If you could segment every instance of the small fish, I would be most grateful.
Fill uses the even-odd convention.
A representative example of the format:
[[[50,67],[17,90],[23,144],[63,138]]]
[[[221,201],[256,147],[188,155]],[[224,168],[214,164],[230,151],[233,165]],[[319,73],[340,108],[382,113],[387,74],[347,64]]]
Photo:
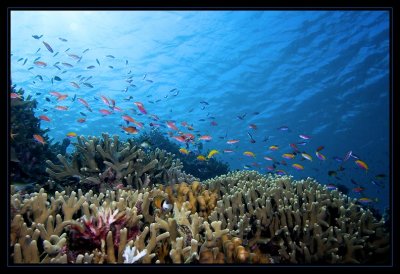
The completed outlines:
[[[55,67],[59,70],[61,70],[61,68],[56,65],[52,65]]]
[[[52,53],[53,53],[53,50],[49,44],[43,41],[43,43],[48,50],[49,51]]]
[[[360,160],[356,160],[355,163],[357,166],[363,169],[367,172],[368,170],[368,165],[364,162]]]
[[[361,187],[355,187],[357,188],[353,188],[352,191],[356,193],[361,193],[366,189]]]
[[[349,153],[348,151],[343,159],[344,163],[345,162],[351,157],[352,153],[352,151],[349,151]]]
[[[236,139],[233,139],[229,140],[225,143],[230,144],[234,144],[239,142],[240,141]]]
[[[250,143],[256,143],[256,141],[255,141],[250,133],[251,132],[247,132],[248,135],[250,139]]]
[[[31,36],[35,39],[41,39],[39,38],[43,37],[43,35],[37,36],[39,35],[33,35]]]
[[[211,150],[207,156],[208,160],[209,159],[214,155],[219,153],[219,151],[214,149],[212,150]]]
[[[84,86],[91,88],[94,88],[92,87],[94,86],[89,83],[83,83]]]
[[[243,151],[243,155],[250,157],[256,157],[256,156],[253,152],[249,151],[245,151],[244,153]]]
[[[311,137],[307,135],[300,134],[299,137],[305,140],[307,140],[311,139]]]
[[[279,146],[275,145],[273,145],[268,148],[273,151],[280,149],[279,148]]]
[[[315,150],[318,152],[324,149],[324,146],[320,146]]]
[[[238,119],[243,120],[244,118],[247,114],[247,113],[244,114],[240,116],[239,114],[237,117]]]
[[[111,58],[116,58],[112,55],[106,55],[106,57]]]
[[[122,127],[122,129],[128,133],[135,134],[139,133],[138,132],[138,131],[135,127],[131,126],[127,127]]]
[[[288,159],[292,159],[296,156],[294,154],[290,153],[286,153],[282,155],[283,158]]]
[[[222,152],[227,153],[233,153],[234,151],[235,150],[228,149],[224,149],[224,151]]]
[[[312,161],[312,158],[309,154],[305,153],[301,153],[301,156],[305,159],[311,161]]]
[[[333,191],[331,190],[337,190],[338,189],[336,185],[332,184],[327,184],[325,187],[329,190]]]
[[[89,48],[86,49],[82,52],[85,53],[90,50],[89,49]]]
[[[180,148],[179,151],[181,153],[187,155],[189,154],[189,151],[185,148]]]
[[[278,128],[278,130],[283,131],[288,131],[289,129],[290,128],[286,126],[282,126]]]
[[[339,157],[336,156],[331,158],[340,163],[343,162],[343,159]]]
[[[303,146],[307,145],[307,142],[298,142],[297,145],[299,145]]]
[[[111,113],[109,110],[103,109],[98,110],[101,112],[99,113],[102,113],[104,115],[110,115]]]
[[[128,65],[128,60],[126,60],[125,64]]]
[[[40,61],[36,61],[33,63],[37,66],[42,67],[46,67],[47,65],[47,63]]]
[[[112,69],[115,67],[109,65],[108,67]]]
[[[53,56],[54,57],[58,55],[59,53],[60,52],[56,52]]]
[[[96,59],[97,64],[100,66],[100,63],[98,59]]]
[[[23,60],[23,58],[20,58],[16,61],[19,62]]]
[[[89,107],[89,104],[87,103],[88,102],[81,98],[76,99],[85,106],[88,107]]]
[[[291,166],[297,170],[302,170],[305,168],[301,165],[296,163],[297,164],[294,164]]]
[[[208,135],[204,135],[198,138],[200,140],[208,141],[212,140],[212,136]]]
[[[271,161],[275,161],[270,157],[266,156],[262,157],[266,160]]]
[[[70,50],[71,49],[69,48],[64,51],[66,52]]]
[[[209,105],[209,103],[205,101],[200,101],[200,103],[205,105]]]
[[[322,160],[326,160],[326,157],[318,151],[316,151],[316,155],[318,159]]]
[[[40,75],[36,75],[35,78],[39,78],[42,82],[43,81],[43,77]]]
[[[359,198],[358,201],[359,202],[362,204],[367,205],[368,205],[374,202],[378,202],[380,200],[376,199],[378,198],[372,199],[365,197],[361,197],[363,198]]]
[[[41,48],[38,48],[38,49],[35,54],[39,52]]]
[[[41,58],[40,56],[36,58],[35,57],[34,62],[35,62]]]
[[[52,120],[48,119],[50,118],[45,115],[40,115],[39,117],[41,120],[50,122]]]
[[[43,145],[46,144],[46,143],[43,138],[43,137],[37,134],[34,134],[33,137],[35,140]]]
[[[197,160],[202,161],[206,161],[206,157],[202,155],[198,155],[196,158]]]
[[[78,135],[74,132],[70,132],[66,134],[66,136],[72,138],[77,136]]]
[[[64,63],[60,63],[63,65],[67,67],[71,67],[70,68],[74,66],[68,63],[62,62]]]
[[[81,112],[80,113],[81,115],[86,117],[87,115],[85,113]]]
[[[84,118],[79,118],[77,121],[77,122],[82,123],[83,123],[87,120]]]
[[[94,69],[96,67],[93,65],[89,66],[88,65],[87,69]]]
[[[274,172],[278,175],[282,175],[281,176],[286,174],[287,173],[283,170],[276,170],[276,172]]]
[[[23,64],[24,65],[25,65],[28,59],[29,58],[26,58]]]
[[[210,123],[212,126],[217,126],[218,125],[217,122],[213,121]]]
[[[144,107],[144,105],[140,102],[134,102],[134,103],[138,108],[141,113],[146,114],[147,114],[147,112]]]
[[[251,124],[250,123],[249,128],[256,130],[257,130],[257,126],[255,124]]]
[[[35,67],[29,67],[28,70],[31,70]]]
[[[58,39],[64,42],[67,42],[69,40],[59,37]]]
[[[81,87],[75,82],[70,82],[71,85],[76,88],[78,89]]]
[[[55,109],[64,111],[68,110],[68,107],[66,106],[55,106]]]

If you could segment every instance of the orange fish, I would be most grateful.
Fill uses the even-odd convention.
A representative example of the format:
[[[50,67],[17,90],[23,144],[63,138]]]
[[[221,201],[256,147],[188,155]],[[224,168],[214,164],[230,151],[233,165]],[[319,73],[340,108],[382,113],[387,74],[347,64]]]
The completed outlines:
[[[133,103],[137,106],[141,113],[146,114],[147,114],[147,112],[144,108],[143,104],[140,102],[135,102]]]
[[[34,64],[40,67],[46,67],[47,65],[47,63],[40,61],[35,61]]]
[[[109,110],[103,109],[98,110],[104,115],[110,115],[111,113]]]
[[[57,100],[57,101],[61,101],[66,99],[68,96],[69,95],[62,95],[58,97]]]
[[[61,96],[62,96],[62,94],[56,91],[50,91],[50,93],[49,91],[50,95],[52,95],[58,98]]]
[[[293,164],[292,167],[293,167],[297,170],[303,170],[304,168],[302,165],[298,164]]]
[[[138,131],[135,127],[131,126],[127,127],[122,127],[122,129],[128,133],[135,134],[139,133],[138,132]]]
[[[255,157],[255,154],[253,152],[249,151],[246,151],[242,154],[249,157]]]
[[[85,118],[81,118],[77,120],[77,122],[82,123],[83,123],[87,120]]]
[[[200,137],[199,136],[199,140],[203,140],[208,141],[212,140],[212,137],[208,135],[204,135]]]
[[[59,110],[63,110],[64,111],[68,110],[68,107],[64,106],[55,106],[55,109]]]
[[[229,140],[228,139],[227,144],[234,144],[240,141],[236,139],[231,139],[233,140]]]
[[[42,120],[51,122],[50,121],[49,117],[45,116],[47,115],[40,115],[39,118]]]
[[[77,98],[78,101],[84,105],[84,106],[89,107],[88,103],[83,99],[81,98]]]
[[[114,111],[122,112],[122,109],[116,106],[112,109],[114,109]]]
[[[174,130],[178,130],[178,129],[174,123],[175,122],[169,121],[167,123],[167,127]]]
[[[35,134],[34,133],[33,137],[36,141],[44,145],[46,143],[43,138],[42,136]]]
[[[110,106],[109,100],[104,96],[101,96],[102,101],[107,105]]]
[[[133,118],[127,115],[123,115],[122,118],[126,121],[134,123],[135,121]]]

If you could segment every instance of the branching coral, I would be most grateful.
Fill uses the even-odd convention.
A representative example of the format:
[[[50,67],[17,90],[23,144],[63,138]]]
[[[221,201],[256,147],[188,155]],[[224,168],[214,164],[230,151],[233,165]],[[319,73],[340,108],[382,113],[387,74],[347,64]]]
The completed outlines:
[[[369,210],[361,207],[340,192],[328,190],[311,179],[295,181],[286,176],[279,177],[265,176],[255,172],[236,172],[204,182],[183,183],[172,186],[147,187],[137,190],[109,190],[99,194],[79,190],[68,195],[64,192],[56,192],[54,196],[47,195],[43,189],[38,192],[22,195],[13,194],[11,200],[13,207],[10,239],[13,261],[17,263],[121,263],[125,262],[157,263],[291,263],[299,264],[346,263],[352,264],[386,263],[390,249],[388,232],[383,220],[377,221]],[[157,201],[165,199],[174,204],[173,211],[164,211]],[[205,204],[210,212],[202,216],[204,204],[195,198],[214,194]]]
[[[103,192],[108,189],[112,189],[128,187],[139,189],[156,184],[172,184],[184,181],[190,182],[195,180],[196,178],[181,171],[182,165],[179,159],[174,161],[174,155],[158,149],[156,149],[150,153],[146,153],[136,144],[131,140],[124,142],[119,142],[119,137],[115,134],[112,139],[107,134],[103,133],[102,138],[78,136],[77,143],[74,143],[76,150],[70,161],[61,154],[57,155],[59,165],[50,160],[46,161],[49,167],[45,170],[52,178],[62,184],[69,185],[79,180],[81,187],[85,187],[95,188],[98,192]]]

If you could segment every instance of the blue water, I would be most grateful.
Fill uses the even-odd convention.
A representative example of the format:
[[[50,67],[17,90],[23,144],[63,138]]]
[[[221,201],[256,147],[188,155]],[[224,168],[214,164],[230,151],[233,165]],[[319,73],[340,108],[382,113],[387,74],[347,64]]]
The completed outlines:
[[[41,127],[50,129],[48,136],[59,142],[71,131],[81,135],[99,135],[103,132],[120,135],[123,140],[130,136],[120,129],[125,124],[120,115],[127,114],[146,125],[138,132],[151,130],[150,122],[161,124],[162,132],[173,131],[165,126],[167,121],[174,121],[181,131],[201,135],[210,135],[213,139],[204,143],[203,154],[212,149],[220,151],[213,157],[229,163],[231,169],[255,169],[265,174],[273,163],[264,159],[266,155],[278,161],[285,160],[288,165],[278,164],[274,171],[282,170],[296,178],[314,177],[322,184],[342,184],[350,189],[349,196],[379,198],[371,204],[382,211],[389,205],[389,105],[390,101],[389,80],[389,14],[384,11],[136,11],[68,11],[13,11],[11,15],[11,76],[13,84],[23,88],[38,101],[37,116],[46,114],[51,122],[41,121]],[[358,167],[352,157],[342,164],[344,170],[337,173],[337,177],[329,176],[327,171],[339,169],[340,164],[332,157],[343,157],[350,150],[369,166],[368,172]],[[288,144],[306,141],[304,146],[298,145],[298,149],[311,155],[314,161],[305,160],[298,154],[295,159],[283,159],[280,155],[294,151]],[[114,99],[122,112],[114,111],[111,115],[101,116],[100,109],[112,110],[100,100],[101,95]],[[366,189],[362,195],[352,192],[352,179]],[[375,176],[382,173],[386,175],[379,187],[370,182]],[[75,96],[87,101],[93,112],[89,112],[80,102],[70,100]],[[318,146],[325,146],[320,152],[327,157],[323,162],[316,157],[315,152]],[[58,102],[50,91],[68,95],[68,99]],[[132,102],[142,102],[147,112],[144,116]],[[32,63],[36,57],[47,63],[47,67],[38,67]],[[92,84],[92,88],[83,85],[78,75],[92,79],[83,81]],[[56,105],[69,106],[67,112],[54,109]],[[189,131],[180,124],[185,120],[195,131]],[[297,170],[292,167],[293,163],[301,164],[305,169]],[[225,142],[230,139],[239,139],[238,143],[230,145]],[[53,48],[53,54],[45,48],[43,40]],[[242,155],[246,151],[254,152],[255,158]],[[79,62],[66,54],[82,56]],[[161,120],[154,121],[149,114],[156,114]],[[299,134],[311,136],[309,140],[300,139]],[[268,148],[275,144],[280,148],[274,152]],[[62,81],[50,81],[55,76],[61,77]],[[79,83],[80,89],[73,87],[70,82]],[[223,153],[224,149],[232,149],[234,153]],[[80,118],[87,118],[83,124],[76,121]],[[44,35],[39,39],[34,39],[31,35]],[[256,142],[251,144],[248,131]],[[62,62],[72,64],[71,68],[64,66]],[[257,129],[249,128],[249,124],[255,124]],[[287,125],[288,131],[278,130]],[[59,69],[52,65],[57,62]]]

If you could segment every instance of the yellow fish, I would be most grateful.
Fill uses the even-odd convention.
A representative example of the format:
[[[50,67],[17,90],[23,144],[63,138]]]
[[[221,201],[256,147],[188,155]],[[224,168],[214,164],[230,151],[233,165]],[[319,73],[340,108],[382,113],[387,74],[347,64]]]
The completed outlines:
[[[197,159],[201,161],[205,161],[206,159],[206,157],[202,155],[198,155],[200,156],[197,156]]]
[[[189,151],[185,148],[180,148],[179,151],[181,153],[187,155],[189,154]]]
[[[70,132],[65,135],[68,137],[75,137],[78,135],[74,132]]]
[[[251,157],[255,157],[255,154],[253,152],[249,151],[245,151],[243,154],[243,155]]]
[[[210,151],[207,157],[209,159],[214,155],[218,153],[219,153],[219,151],[214,149]]]

